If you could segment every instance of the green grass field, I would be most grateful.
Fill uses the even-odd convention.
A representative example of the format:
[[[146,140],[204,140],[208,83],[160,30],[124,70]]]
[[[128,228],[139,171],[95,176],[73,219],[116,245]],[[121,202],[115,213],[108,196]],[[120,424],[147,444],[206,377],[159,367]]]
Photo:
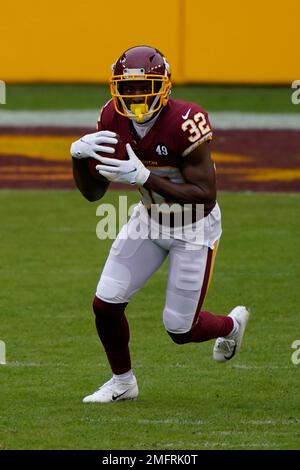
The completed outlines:
[[[0,449],[270,449],[298,449],[300,444],[300,412],[299,385],[300,367],[291,363],[291,343],[300,337],[298,313],[299,305],[299,226],[300,196],[291,194],[221,193],[219,199],[223,214],[224,231],[216,263],[214,278],[205,305],[205,309],[226,314],[234,305],[245,304],[251,308],[251,318],[242,351],[235,359],[223,365],[214,363],[211,354],[213,342],[175,346],[164,331],[161,320],[167,269],[166,263],[134,299],[128,308],[133,366],[139,382],[140,396],[136,402],[119,402],[106,405],[83,405],[81,399],[110,377],[110,372],[95,331],[91,304],[96,284],[110,244],[97,239],[94,233],[98,220],[95,214],[97,203],[88,203],[76,191],[1,191],[0,196],[1,217],[0,240],[2,253],[0,269],[1,287],[0,310],[0,339],[6,342],[8,364],[0,367],[1,398],[0,403]],[[117,202],[118,193],[106,194],[104,202]],[[137,199],[137,195],[129,193],[130,203]]]
[[[300,107],[292,104],[291,99],[292,89],[288,86],[283,87],[235,86],[192,85],[194,86],[174,86],[172,90],[172,97],[197,102],[211,112],[216,111],[271,112],[300,113]],[[68,84],[62,85],[33,84],[27,85],[7,84],[7,103],[3,109],[22,110],[48,110],[81,109],[96,108],[104,103],[110,98],[108,86],[98,85],[72,85]]]

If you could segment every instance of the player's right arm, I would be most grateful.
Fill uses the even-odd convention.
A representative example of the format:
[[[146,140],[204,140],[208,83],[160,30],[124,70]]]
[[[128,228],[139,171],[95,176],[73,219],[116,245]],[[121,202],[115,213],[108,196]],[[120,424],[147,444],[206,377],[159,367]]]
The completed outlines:
[[[93,177],[89,171],[88,166],[88,160],[78,160],[72,157],[73,175],[76,185],[79,190],[86,199],[91,202],[101,199],[104,195],[110,183],[103,177],[103,182],[97,180]]]
[[[98,152],[109,154],[115,153],[113,148],[102,144],[116,144],[115,133],[108,131],[100,131],[95,133],[85,135],[71,145],[71,150],[74,179],[78,188],[85,198],[90,201],[96,201],[103,197],[109,185],[109,181],[103,177],[103,182],[95,179],[90,173],[88,165],[88,159],[91,158],[98,159],[97,151]]]

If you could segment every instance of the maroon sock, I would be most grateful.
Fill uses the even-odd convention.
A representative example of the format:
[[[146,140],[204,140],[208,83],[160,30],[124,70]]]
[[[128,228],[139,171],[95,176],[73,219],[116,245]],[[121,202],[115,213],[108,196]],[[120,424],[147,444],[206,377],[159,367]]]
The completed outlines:
[[[129,344],[129,326],[124,312],[127,305],[127,303],[117,304],[110,304],[96,297],[94,297],[93,307],[96,318],[95,321],[98,335],[104,347],[109,363],[114,374],[122,374],[131,369],[131,362],[128,344]]]
[[[226,336],[232,331],[234,325],[233,321],[231,317],[225,316],[216,315],[206,311],[200,311],[197,315],[193,325],[190,331],[191,335],[191,342],[201,342],[209,340],[214,338]]]
[[[186,333],[180,334],[169,333],[174,342],[178,344],[183,344],[193,342],[201,342],[209,340],[221,336],[225,336],[229,334],[232,330],[234,325],[231,317],[215,315],[211,313],[205,311],[201,311],[196,314],[194,323],[190,331]]]

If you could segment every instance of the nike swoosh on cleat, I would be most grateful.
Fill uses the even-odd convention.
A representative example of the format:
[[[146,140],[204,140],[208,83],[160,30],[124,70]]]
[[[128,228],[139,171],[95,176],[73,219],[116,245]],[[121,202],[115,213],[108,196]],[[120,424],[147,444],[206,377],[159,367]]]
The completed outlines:
[[[225,356],[224,354],[224,358],[227,360],[229,360],[235,355],[236,349],[237,346],[235,345],[233,350],[230,356]]]
[[[182,117],[184,120],[188,119],[191,109],[190,107],[189,109],[185,115],[182,115]]]
[[[112,400],[114,401],[116,400],[125,394],[128,390],[124,390],[126,391],[118,395],[113,394],[112,396]]]

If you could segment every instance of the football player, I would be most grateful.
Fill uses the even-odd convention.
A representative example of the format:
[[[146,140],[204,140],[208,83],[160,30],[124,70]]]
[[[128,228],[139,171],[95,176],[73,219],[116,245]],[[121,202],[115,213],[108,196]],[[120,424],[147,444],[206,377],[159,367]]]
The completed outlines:
[[[169,270],[163,321],[166,330],[172,340],[178,344],[207,341],[216,338],[213,349],[213,357],[216,361],[225,362],[233,358],[240,349],[249,314],[244,306],[235,307],[228,316],[218,315],[201,310],[212,273],[214,261],[221,232],[221,214],[216,198],[216,185],[215,170],[210,153],[210,142],[213,135],[207,112],[195,103],[170,99],[171,80],[169,64],[161,52],[153,47],[137,46],[126,50],[112,67],[110,86],[112,99],[103,106],[98,123],[98,132],[87,135],[72,144],[71,149],[74,176],[77,186],[85,198],[91,201],[99,200],[105,193],[111,181],[135,185],[141,194],[141,201],[135,209],[130,219],[113,243],[97,287],[93,305],[97,331],[107,356],[112,372],[112,378],[92,394],[83,399],[84,403],[102,403],[136,398],[138,394],[137,380],[132,370],[129,346],[129,326],[125,314],[126,305],[169,255]],[[151,208],[174,203],[185,212],[193,213],[191,223],[186,225],[186,230],[177,231],[174,217],[170,219],[168,237],[164,236],[165,225],[159,217],[155,219],[159,228],[155,235],[146,228],[140,238],[129,235],[136,232],[136,226],[146,227],[153,214]],[[118,141],[117,135],[125,142],[128,159],[113,158],[114,146]],[[91,175],[88,166],[88,157],[99,159],[97,170],[103,178],[103,183]],[[199,220],[202,233],[200,238],[191,236]],[[202,217],[197,215],[196,206],[204,208]]]

